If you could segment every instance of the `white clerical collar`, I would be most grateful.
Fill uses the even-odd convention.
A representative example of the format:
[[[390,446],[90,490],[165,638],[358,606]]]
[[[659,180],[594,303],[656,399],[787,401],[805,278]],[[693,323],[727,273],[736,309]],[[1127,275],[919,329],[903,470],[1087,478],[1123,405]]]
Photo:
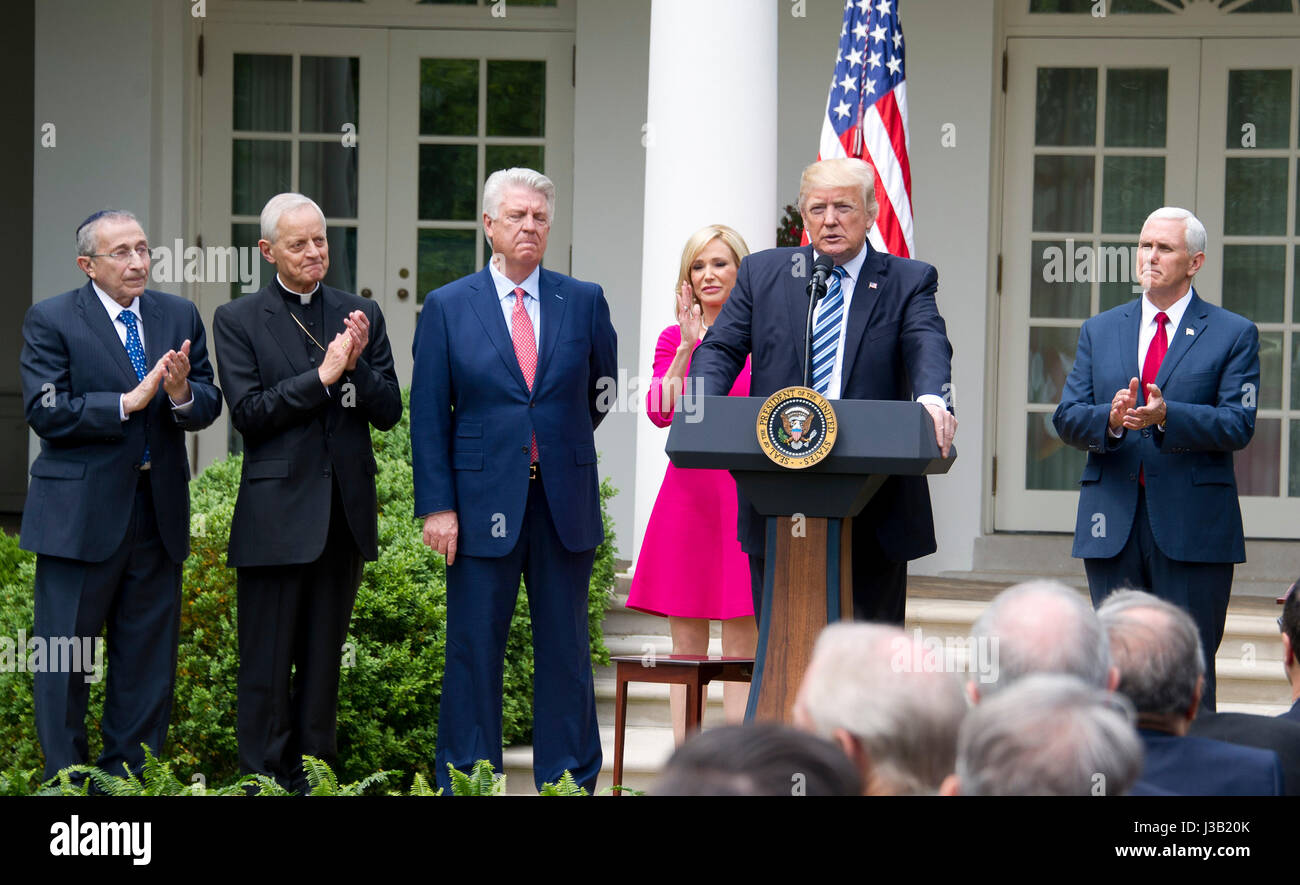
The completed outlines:
[[[93,289],[106,310],[111,320],[116,322],[121,311],[128,310],[132,312],[138,321],[142,320],[142,315],[139,306],[139,298],[133,298],[128,306],[124,307],[113,299],[92,280],[91,284]]]
[[[841,266],[846,277],[856,281],[859,277],[869,251],[869,244],[865,242],[855,257]],[[820,254],[815,248],[813,254],[815,263]]]
[[[311,291],[307,293],[300,293],[293,290],[287,286],[277,272],[276,277],[278,283],[285,292],[296,296],[300,299],[300,303],[305,306],[310,304],[313,296],[319,289],[322,284],[318,280]]]
[[[522,288],[527,295],[539,300],[540,282],[540,266],[535,268],[522,283],[516,284],[503,274],[496,265],[495,261],[490,261],[488,267],[494,283],[499,300],[503,301],[508,296],[512,294],[516,288]]]

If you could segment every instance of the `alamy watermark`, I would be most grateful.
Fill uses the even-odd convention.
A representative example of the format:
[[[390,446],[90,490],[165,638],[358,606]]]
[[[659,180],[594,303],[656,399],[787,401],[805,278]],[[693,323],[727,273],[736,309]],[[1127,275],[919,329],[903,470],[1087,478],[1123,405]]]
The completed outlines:
[[[923,636],[921,628],[915,628],[912,636],[896,637],[891,643],[892,656],[890,664],[892,672],[931,672],[968,673],[982,683],[989,684],[996,682],[999,674],[998,637],[938,636]]]
[[[0,635],[0,672],[20,672],[83,673],[86,683],[99,683],[103,677],[104,653],[102,637],[36,636],[29,638],[23,630],[19,630],[16,638]]]
[[[676,379],[660,379],[661,383],[656,386],[653,379],[637,375],[631,377],[625,369],[620,368],[617,379],[606,375],[596,381],[596,409],[603,412],[638,413],[648,408],[652,413],[666,414],[663,404],[673,396],[672,412],[682,412],[685,416],[684,420],[689,423],[697,423],[703,420],[704,401],[701,394],[702,386],[701,378],[688,377],[680,381]]]
[[[172,246],[161,245],[151,247],[152,264],[150,268],[150,277],[156,283],[192,282],[205,283],[218,283],[239,282],[244,293],[254,292],[261,288],[261,252],[255,247],[217,246],[200,247],[196,245],[185,246],[183,239],[177,238]]]
[[[1141,250],[1137,245],[1104,245],[1099,247],[1089,243],[1076,245],[1074,238],[1066,238],[1063,249],[1060,245],[1046,245],[1042,252],[1042,277],[1045,282],[1054,283],[1098,282],[1103,283],[1131,283],[1138,293],[1143,288],[1137,275],[1136,270]]]

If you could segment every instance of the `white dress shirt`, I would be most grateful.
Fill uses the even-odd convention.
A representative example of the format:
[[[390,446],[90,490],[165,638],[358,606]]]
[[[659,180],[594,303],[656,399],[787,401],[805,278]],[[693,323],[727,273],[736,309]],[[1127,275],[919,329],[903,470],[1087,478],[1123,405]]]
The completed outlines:
[[[844,273],[840,283],[843,302],[843,310],[834,367],[829,379],[826,395],[828,399],[837,399],[841,397],[843,364],[845,348],[845,338],[853,295],[868,253],[866,244],[847,264],[840,265]],[[932,393],[924,393],[916,397],[917,402],[947,410],[947,404],[942,396]],[[825,303],[824,297],[818,306],[814,320],[815,324]],[[814,264],[819,256],[818,252],[814,249]]]
[[[539,299],[540,283],[539,268],[534,268],[530,275],[520,284],[516,284],[499,271],[494,263],[490,262],[489,268],[501,307],[507,332],[512,334],[512,319],[515,297],[514,292],[515,288],[521,288],[525,291],[524,306],[531,322],[538,354],[540,359],[540,303]]]
[[[1156,317],[1160,310],[1151,300],[1148,293],[1144,291],[1141,303],[1141,321],[1139,329],[1137,360],[1137,371],[1133,374],[1139,378],[1139,398],[1145,401],[1145,388],[1141,381],[1142,373],[1148,350],[1156,334]],[[1166,340],[1168,347],[1172,347],[1174,342],[1173,333],[1180,328],[1181,320],[1190,301],[1190,297],[1194,289],[1189,287],[1188,291],[1168,308],[1164,310],[1167,317],[1165,325]],[[1113,429],[1108,426],[1108,433],[1114,439],[1122,436],[1125,428]],[[1166,428],[1163,422],[1157,426],[1162,433]]]
[[[109,296],[92,280],[92,287],[108,314],[111,323],[125,350],[127,339],[126,324],[118,320],[120,313],[128,309],[135,317],[136,327],[141,343],[142,349],[146,349],[145,340],[145,331],[139,306],[139,298],[133,299],[129,307],[124,308]],[[192,391],[190,399],[184,403],[178,405],[169,397],[173,410],[186,414],[193,403]],[[119,415],[121,422],[129,419],[124,407],[123,396],[119,396]],[[152,368],[147,366],[146,371]]]

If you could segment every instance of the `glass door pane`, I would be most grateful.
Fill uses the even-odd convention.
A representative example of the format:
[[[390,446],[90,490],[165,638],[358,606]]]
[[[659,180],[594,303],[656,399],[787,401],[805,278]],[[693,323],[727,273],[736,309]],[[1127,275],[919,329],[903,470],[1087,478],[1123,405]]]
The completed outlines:
[[[1300,40],[1207,40],[1201,79],[1204,122],[1199,172],[1203,197],[1201,217],[1209,234],[1206,268],[1198,276],[1198,291],[1209,290],[1211,300],[1254,321],[1259,328],[1261,375],[1255,436],[1234,459],[1247,537],[1300,537],[1300,368],[1300,306],[1297,295],[1297,262],[1300,258],[1300,188],[1296,167],[1300,156]]]
[[[1090,316],[1133,299],[1141,290],[1134,287],[1134,252],[1141,225],[1149,211],[1171,202],[1194,203],[1196,42],[1163,40],[1156,51],[1135,52],[1132,41],[1011,40],[1009,50],[1006,186],[1003,209],[1003,278],[998,415],[1015,416],[1016,425],[998,429],[997,529],[1071,531],[1074,526],[1078,484],[1086,454],[1059,441],[1051,420],[1073,362],[1080,326]]]

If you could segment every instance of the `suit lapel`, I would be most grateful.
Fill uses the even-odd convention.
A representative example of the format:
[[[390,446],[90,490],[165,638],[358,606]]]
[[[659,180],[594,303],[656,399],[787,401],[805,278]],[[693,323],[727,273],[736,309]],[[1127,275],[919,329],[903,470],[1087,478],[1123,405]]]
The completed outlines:
[[[1124,307],[1124,318],[1119,327],[1119,343],[1120,365],[1130,361],[1130,369],[1123,372],[1123,382],[1126,387],[1132,377],[1141,377],[1141,367],[1138,361],[1138,341],[1142,312],[1140,298]]]
[[[298,374],[304,373],[312,368],[305,355],[304,348],[299,344],[304,334],[291,316],[283,297],[273,282],[267,286],[256,296],[264,299],[265,324],[268,331],[280,347],[294,372]]]
[[[504,321],[504,317],[490,271],[486,267],[470,281],[471,292],[469,298],[469,303],[476,314],[487,336],[497,351],[511,376],[526,390],[528,389],[516,356],[513,344]]]
[[[1156,385],[1163,390],[1171,374],[1182,359],[1201,336],[1208,324],[1208,310],[1206,304],[1193,292],[1179,326],[1171,329],[1172,340],[1168,344],[1168,349],[1156,378]],[[1193,334],[1186,334],[1189,328]]]
[[[540,384],[553,354],[559,335],[567,305],[567,300],[562,291],[562,277],[542,269],[539,276],[540,314],[541,329],[540,340],[540,360],[534,380],[534,390]]]
[[[861,341],[875,304],[886,283],[888,267],[881,253],[872,249],[869,242],[863,247],[869,250],[859,274],[859,279],[855,281],[844,342],[844,351],[841,376],[841,394],[846,387],[852,372]]]
[[[100,341],[110,359],[118,368],[128,385],[125,389],[130,390],[139,383],[129,357],[99,298],[88,281],[78,295],[77,307],[87,325]]]
[[[163,314],[156,298],[147,291],[139,298],[139,304],[143,318],[146,358],[146,371],[151,370],[166,351],[180,346],[181,342],[169,343]]]
[[[791,333],[800,380],[802,377],[806,361],[805,341],[809,300],[807,286],[811,277],[813,261],[813,251],[811,246],[803,246],[797,254],[802,255],[805,261],[806,273],[801,276],[792,272],[781,274],[785,279],[784,296],[789,314],[789,328]]]

